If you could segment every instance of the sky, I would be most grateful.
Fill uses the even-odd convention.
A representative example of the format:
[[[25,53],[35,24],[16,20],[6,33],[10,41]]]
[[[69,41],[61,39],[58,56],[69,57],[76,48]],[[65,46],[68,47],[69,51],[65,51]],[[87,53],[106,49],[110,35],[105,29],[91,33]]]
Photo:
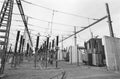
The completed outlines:
[[[45,39],[46,41],[46,37],[45,36],[51,35],[50,42],[53,38],[54,40],[58,34],[61,41],[62,37],[64,38],[74,33],[74,26],[76,26],[76,29],[77,31],[96,21],[97,20],[92,20],[95,19],[99,19],[107,15],[105,3],[108,3],[109,5],[111,16],[114,34],[115,34],[115,37],[120,37],[120,27],[119,29],[120,23],[120,5],[120,0],[25,0],[27,1],[40,6],[31,5],[22,1],[22,3],[25,15],[26,15],[39,19],[39,20],[38,20],[32,19],[28,17],[28,24],[32,24],[27,27],[32,30],[30,30],[31,36],[35,47],[36,39],[36,37],[39,32],[40,34],[40,44],[42,44]],[[104,20],[91,27],[90,28],[83,31],[78,34],[77,35],[77,43],[79,46],[83,46],[85,41],[89,40],[91,37],[91,33],[89,32],[92,32],[94,36],[100,35],[99,36],[99,38],[103,38],[104,34],[105,35],[109,36],[109,27],[107,21],[107,19]],[[24,30],[24,26],[23,23],[19,21],[14,21],[17,20],[21,20],[21,17],[18,15],[13,15],[11,28],[10,35],[10,43],[12,43],[14,48],[15,39],[17,31],[17,30],[21,30],[21,34],[23,34]],[[74,37],[71,37],[63,42],[64,47],[69,47],[71,44],[73,47],[74,43]],[[17,5],[15,4],[14,6],[13,13],[19,13],[19,11]],[[65,12],[72,14],[79,15],[79,16],[80,17],[67,14],[62,13]],[[41,21],[40,20],[48,21],[50,22],[45,22]],[[60,42],[59,47],[61,47],[61,43]],[[47,7],[47,9],[43,8],[43,7]],[[87,19],[89,18],[93,18],[94,19]],[[54,24],[56,23],[61,23],[59,24]],[[4,1],[5,0],[0,0],[0,1]],[[64,24],[65,25],[60,25],[60,24]],[[0,7],[1,9],[1,4]],[[41,5],[42,7],[40,7]],[[54,12],[54,16],[53,14]],[[51,30],[52,28],[52,32]],[[54,23],[51,23],[52,22]]]

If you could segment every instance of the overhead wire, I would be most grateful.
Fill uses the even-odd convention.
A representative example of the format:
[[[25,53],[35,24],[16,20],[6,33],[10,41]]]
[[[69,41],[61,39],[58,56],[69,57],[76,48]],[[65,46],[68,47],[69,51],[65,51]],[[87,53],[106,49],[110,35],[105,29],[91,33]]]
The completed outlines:
[[[62,12],[63,11],[56,10],[49,8],[37,4],[32,3],[25,0],[21,0],[29,4],[33,5],[38,6],[42,8],[43,8],[48,10],[51,10],[56,12],[63,13],[63,14],[67,14],[67,15],[73,15],[73,16],[77,16],[77,17],[86,18],[86,19],[99,20],[94,18],[88,18],[88,17],[80,16],[80,15],[72,14],[72,13]],[[52,24],[52,21],[51,22],[50,21],[44,21],[44,22],[50,22]],[[55,23],[55,24],[60,24],[60,23]],[[61,24],[61,25],[65,25],[65,24]],[[31,25],[31,26],[34,26],[34,25]],[[36,18],[34,18],[35,20]],[[32,19],[33,19],[33,18]],[[37,20],[38,20],[38,19]],[[43,21],[43,20],[42,20]],[[70,25],[69,26],[70,26]]]
[[[97,20],[99,19],[86,17],[85,16],[81,16],[79,15],[66,12],[65,12],[58,10],[53,9],[39,5],[25,0],[20,0],[22,1],[29,4],[39,7],[49,10],[61,13],[68,15],[70,15],[82,18],[88,19],[88,18],[92,20]]]
[[[43,29],[48,29],[50,28],[41,27],[37,25],[35,25],[28,23],[29,26],[36,26]],[[55,30],[63,32],[63,30],[57,29],[52,29]],[[22,22],[22,20],[14,20],[12,21]],[[74,32],[72,31],[65,31],[68,32]],[[23,25],[19,25],[17,26],[21,26]]]
[[[53,10],[53,9],[46,7],[36,4],[33,3],[25,0],[20,0],[22,1],[29,4],[39,7],[49,10]]]
[[[52,22],[52,24],[54,24],[66,26],[72,27],[76,26],[77,27],[82,27],[77,25],[64,24],[64,23]],[[32,19],[44,22],[51,23],[51,21],[43,20],[30,16],[26,15],[28,17]],[[16,15],[20,15],[21,14],[15,13],[12,14]]]
[[[55,31],[59,31],[61,32],[65,35],[74,33],[72,32],[74,31],[65,31],[56,29],[52,29]],[[28,30],[30,30],[32,34],[32,31],[38,32],[38,31],[34,29],[34,30],[29,28]],[[23,30],[25,29],[17,29],[13,30],[10,31],[14,32],[13,31]],[[19,25],[17,25],[23,27],[25,26]],[[50,34],[45,35],[48,36]],[[63,33],[64,31],[66,33]],[[35,24],[34,26],[36,26]],[[46,29],[46,28],[45,27],[45,29]]]
[[[36,4],[33,3],[25,0],[20,0],[22,1],[29,4],[43,8],[48,10],[52,10],[53,12],[53,16],[54,14],[54,12],[58,12],[66,14],[75,16],[84,18],[89,19],[98,20],[98,19],[86,17],[78,15],[65,12],[64,12],[57,10],[46,7]],[[60,23],[58,23],[50,21],[41,20],[37,18],[36,18],[26,15],[28,17],[32,19],[39,20],[39,21],[48,22],[52,24],[52,23],[61,25],[70,26],[74,27],[74,26],[78,27],[75,25],[71,25]],[[17,13],[16,13],[12,13],[15,15],[21,15]],[[2,4],[2,1],[1,2]]]

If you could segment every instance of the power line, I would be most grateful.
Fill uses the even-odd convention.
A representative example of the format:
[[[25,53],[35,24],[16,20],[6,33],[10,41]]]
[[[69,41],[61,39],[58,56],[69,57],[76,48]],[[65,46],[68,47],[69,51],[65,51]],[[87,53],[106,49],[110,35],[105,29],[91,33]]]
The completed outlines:
[[[36,26],[43,29],[48,29],[50,28],[39,27],[41,26],[35,25],[28,23],[29,26]],[[63,32],[63,30],[57,29],[52,29],[55,30]],[[23,22],[20,20],[14,20],[12,21]],[[65,31],[68,32],[74,32],[72,31]],[[22,27],[22,25],[17,25],[20,26]]]
[[[62,34],[66,34],[69,33],[69,34],[73,32],[74,31],[65,31],[56,29],[52,29],[55,31],[66,32]],[[10,30],[13,31],[23,30],[25,29],[16,29],[14,30]],[[30,28],[28,30],[34,31],[37,32],[35,31],[39,32],[36,30],[34,30]],[[23,25],[16,25],[19,26],[23,27]],[[34,26],[36,26],[35,24]],[[43,27],[43,29],[44,29],[44,28]]]
[[[33,3],[25,0],[20,0],[22,1],[29,4],[39,7],[49,10],[53,10],[53,9],[46,7],[36,4]]]
[[[38,6],[45,9],[54,11],[55,12],[63,13],[68,15],[72,15],[78,17],[86,18],[87,19],[98,20],[98,19],[86,17],[74,14],[70,13],[64,12],[57,10],[52,9],[45,7],[32,3],[25,0],[22,0],[22,1],[27,3],[30,4],[35,5],[33,6]],[[76,25],[72,25],[60,23],[54,22],[43,20],[36,18],[26,15],[24,15],[32,19],[38,20],[43,22],[47,22],[60,25],[70,26],[75,27],[73,26],[80,27]],[[21,15],[18,13],[12,13],[15,15]],[[3,3],[1,0],[0,3]]]
[[[61,42],[75,35],[76,33],[77,34],[82,31],[94,25],[99,22],[108,17],[109,16],[105,16],[100,19],[89,25],[80,30],[76,32],[75,33],[75,34],[73,34],[60,41]]]
[[[82,26],[75,25],[71,25],[62,23],[52,22],[52,24],[54,24],[66,26],[72,27],[77,26],[75,27],[80,27]],[[35,18],[31,16],[25,15],[28,17],[32,19],[37,20],[43,22],[51,23],[51,21],[43,20],[36,18]],[[16,15],[20,15],[21,14],[15,13],[12,14]]]
[[[49,10],[61,13],[68,15],[70,15],[82,18],[94,20],[98,20],[99,19],[93,18],[91,18],[87,17],[74,14],[70,13],[57,10],[46,7],[33,3],[25,0],[20,0],[22,1],[31,5],[32,5],[43,8]]]

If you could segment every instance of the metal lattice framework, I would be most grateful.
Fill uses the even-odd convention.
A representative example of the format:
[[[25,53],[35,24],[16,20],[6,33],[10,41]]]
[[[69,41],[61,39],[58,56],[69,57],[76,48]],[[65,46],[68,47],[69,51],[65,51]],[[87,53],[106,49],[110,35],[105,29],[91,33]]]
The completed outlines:
[[[1,33],[0,38],[0,47],[1,45],[0,52],[0,56],[1,64],[0,62],[1,65],[0,70],[0,74],[2,74],[4,70],[5,61],[7,49],[9,39],[9,35],[11,23],[12,16],[13,6],[14,0],[5,0],[2,7],[0,14],[0,35]]]
[[[12,17],[12,14],[13,10],[14,0],[5,0],[2,7],[0,14],[0,35],[1,33],[0,38],[0,74],[3,74],[5,63],[7,48],[9,40],[9,35],[11,23],[12,19],[11,21]],[[25,31],[26,29],[30,42],[31,46],[33,46],[29,31],[27,26],[27,22],[25,17],[22,5],[20,0],[16,0],[16,2],[18,6],[22,19],[25,26]]]

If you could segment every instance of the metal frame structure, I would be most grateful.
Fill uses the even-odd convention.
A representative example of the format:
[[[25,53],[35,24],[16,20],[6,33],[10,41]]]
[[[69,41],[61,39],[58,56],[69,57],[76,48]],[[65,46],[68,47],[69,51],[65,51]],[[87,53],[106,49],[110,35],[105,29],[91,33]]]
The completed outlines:
[[[0,35],[0,40],[3,40],[1,41],[0,42],[0,47],[1,45],[0,54],[0,75],[3,74],[5,65],[6,56],[8,43],[9,41],[9,35],[11,23],[12,18],[12,14],[13,10],[14,0],[5,0],[2,7],[0,14],[0,33],[4,34],[2,35]],[[25,28],[27,32],[31,45],[32,46],[33,46],[32,42],[28,28],[27,23],[27,21],[25,17],[22,5],[20,0],[16,0],[18,6],[22,19],[25,26]]]
[[[0,70],[0,74],[3,74],[4,69],[5,65],[6,56],[8,43],[9,41],[9,35],[11,23],[12,15],[13,8],[14,0],[5,0],[2,7],[0,14],[0,32],[2,35],[1,34],[0,39],[3,41],[0,41],[0,46],[2,46],[2,49],[0,51],[0,61],[1,59],[0,65],[1,63]]]

